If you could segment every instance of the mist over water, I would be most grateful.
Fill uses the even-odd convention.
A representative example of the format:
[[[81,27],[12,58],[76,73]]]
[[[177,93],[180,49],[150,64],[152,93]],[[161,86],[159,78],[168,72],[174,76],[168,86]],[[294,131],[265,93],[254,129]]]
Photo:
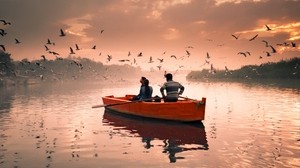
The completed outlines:
[[[175,79],[182,82],[186,89],[183,96],[196,99],[207,98],[206,113],[205,120],[200,124],[195,125],[128,117],[114,114],[101,108],[91,109],[93,105],[102,104],[101,96],[109,95],[122,96],[126,94],[137,94],[139,90],[139,81],[133,82],[120,81],[114,84],[109,83],[105,84],[86,82],[77,82],[48,84],[44,83],[33,85],[0,88],[0,167],[139,167],[276,167],[296,167],[300,165],[300,86],[298,81],[277,81],[257,82],[253,81],[241,82],[211,82],[207,81],[195,82],[187,82],[177,75]],[[155,95],[159,95],[159,87],[164,81],[163,77],[151,80]]]

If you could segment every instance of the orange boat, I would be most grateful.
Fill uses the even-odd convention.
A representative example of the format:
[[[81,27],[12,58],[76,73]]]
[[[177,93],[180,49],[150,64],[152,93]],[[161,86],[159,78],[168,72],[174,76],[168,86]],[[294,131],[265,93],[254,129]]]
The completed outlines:
[[[188,122],[199,121],[204,120],[205,112],[206,98],[202,98],[202,100],[197,100],[186,98],[180,99],[176,102],[158,102],[150,101],[152,102],[138,101],[131,101],[133,95],[125,95],[125,97],[120,97],[108,96],[102,97],[104,105],[101,107],[105,107],[107,109],[124,114],[128,114],[142,117],[146,117],[150,118],[170,120]]]

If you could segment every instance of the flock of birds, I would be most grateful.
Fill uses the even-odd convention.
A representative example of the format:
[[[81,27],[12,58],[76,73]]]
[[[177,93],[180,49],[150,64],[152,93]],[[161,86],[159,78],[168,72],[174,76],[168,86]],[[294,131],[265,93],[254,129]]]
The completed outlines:
[[[131,65],[138,65],[137,60],[139,57],[143,57],[145,53],[140,52],[132,59],[133,54],[129,51],[126,58],[117,60],[119,62],[127,63]],[[50,49],[53,46],[55,46],[55,42],[53,42],[49,37],[44,45],[45,51],[55,56],[57,60],[64,60],[59,53],[55,51]],[[168,56],[167,56],[166,52],[163,52],[160,59],[158,57],[156,62],[151,55],[147,63],[151,63],[158,62],[157,69],[160,70],[162,69],[162,66]],[[192,54],[190,49],[195,48],[192,46],[186,46],[185,49],[185,55],[179,57],[173,54],[169,56],[169,59],[180,60],[187,58],[189,58]],[[207,51],[204,63],[199,67],[206,65],[210,65],[210,72],[214,74],[217,70],[216,69],[211,62],[211,55]],[[277,51],[273,45],[271,45],[267,40],[262,40],[266,47],[272,49],[269,51],[264,51],[267,57],[269,57],[273,54],[277,53]],[[82,50],[77,43],[74,48],[69,46],[69,55],[76,55],[79,50]],[[288,47],[297,47],[296,43],[292,42],[289,43],[287,42],[277,44],[277,46]],[[241,51],[236,54],[246,57],[251,56],[251,53],[248,51]],[[11,22],[4,20],[0,20],[0,25],[1,23],[5,26],[12,26]],[[61,28],[58,35],[60,37],[66,37],[67,33]],[[107,54],[106,59],[106,63],[110,63],[113,58],[112,54]],[[6,29],[0,29],[0,35],[3,36],[7,35]],[[232,34],[231,36],[236,40],[240,39],[241,34],[236,35]],[[257,34],[248,40],[250,41],[254,41],[260,36]],[[83,67],[81,63],[74,61],[74,64],[82,69]],[[0,49],[6,52],[6,48],[4,44],[0,44]],[[265,24],[266,31],[272,31],[272,28]],[[15,37],[15,44],[21,44],[21,41]],[[42,60],[47,60],[46,55],[41,55]],[[96,50],[97,46],[95,45],[89,49]],[[225,66],[225,71],[230,72],[227,66]],[[180,65],[176,71],[185,66]],[[100,30],[101,35],[105,30]],[[262,56],[259,56],[259,60],[263,58]],[[103,55],[100,51],[99,56]]]

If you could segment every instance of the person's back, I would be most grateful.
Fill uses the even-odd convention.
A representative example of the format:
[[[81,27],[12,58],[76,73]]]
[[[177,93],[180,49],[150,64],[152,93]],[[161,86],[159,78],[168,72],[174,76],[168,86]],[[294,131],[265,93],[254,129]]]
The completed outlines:
[[[178,82],[172,80],[172,74],[166,74],[165,76],[167,81],[163,85],[160,89],[160,91],[163,97],[165,102],[176,102],[178,99],[179,95],[183,93],[184,89],[184,87]],[[164,90],[166,90],[166,95],[164,94]]]
[[[147,79],[144,80],[144,84],[141,88],[141,91],[140,100],[144,100],[146,99],[148,101],[152,101],[151,99],[152,97],[153,89],[150,85],[149,87],[149,80]]]

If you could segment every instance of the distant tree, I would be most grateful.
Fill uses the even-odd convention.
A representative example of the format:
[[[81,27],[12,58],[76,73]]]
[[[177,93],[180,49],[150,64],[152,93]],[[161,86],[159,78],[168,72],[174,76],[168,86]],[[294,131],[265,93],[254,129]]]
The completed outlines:
[[[0,76],[12,76],[14,73],[14,66],[13,61],[10,56],[11,56],[11,55],[5,52],[1,51],[0,52]]]

